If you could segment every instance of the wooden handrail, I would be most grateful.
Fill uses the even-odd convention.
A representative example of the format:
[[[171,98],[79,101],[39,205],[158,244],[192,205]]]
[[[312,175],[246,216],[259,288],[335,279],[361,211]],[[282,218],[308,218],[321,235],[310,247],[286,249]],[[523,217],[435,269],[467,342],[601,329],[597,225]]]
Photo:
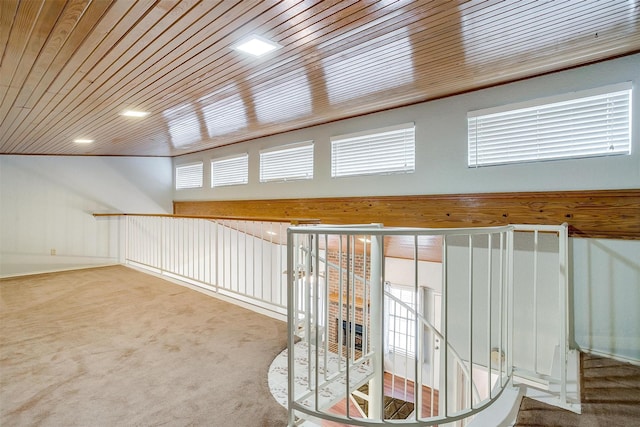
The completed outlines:
[[[230,216],[215,216],[193,215],[160,214],[120,213],[93,213],[93,217],[124,216],[158,217],[198,219],[214,220],[233,221],[244,221],[267,222],[272,222],[289,223],[293,225],[304,225],[319,224],[322,222],[318,219],[285,218],[244,217]]]

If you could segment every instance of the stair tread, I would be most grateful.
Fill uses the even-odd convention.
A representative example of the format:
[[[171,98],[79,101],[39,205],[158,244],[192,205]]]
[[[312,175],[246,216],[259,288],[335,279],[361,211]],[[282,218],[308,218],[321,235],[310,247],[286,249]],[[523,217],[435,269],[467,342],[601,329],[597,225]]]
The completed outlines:
[[[604,426],[611,427],[640,425],[640,367],[623,362],[582,353],[581,358],[581,415],[525,397],[522,401],[515,426],[519,427],[530,426],[597,427]]]
[[[397,398],[394,398],[387,396],[384,397],[385,405],[385,419],[406,419],[413,411],[414,407],[413,403],[408,402]]]
[[[621,367],[618,366],[614,367],[586,368],[588,369],[583,368],[583,377],[586,378],[615,377],[634,378],[640,385],[640,368],[632,367]]]
[[[634,402],[640,406],[640,390],[634,389],[604,388],[597,388],[599,389],[594,389],[583,395],[582,402]]]
[[[605,389],[616,388],[628,390],[635,390],[639,389],[640,379],[622,378],[617,379],[594,381],[583,381],[582,386],[582,390],[601,389]]]
[[[414,405],[412,402],[408,402],[401,399],[384,395],[384,409],[385,419],[405,419],[409,417],[414,410]],[[365,413],[368,413],[368,400],[356,395],[351,395],[355,401]],[[368,395],[368,384],[365,384],[357,389],[362,393]]]

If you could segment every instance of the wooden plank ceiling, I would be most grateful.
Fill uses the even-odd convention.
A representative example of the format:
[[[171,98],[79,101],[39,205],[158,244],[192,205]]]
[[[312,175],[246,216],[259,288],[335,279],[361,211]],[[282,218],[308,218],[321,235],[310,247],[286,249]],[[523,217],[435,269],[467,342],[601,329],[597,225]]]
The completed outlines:
[[[174,156],[477,89],[640,51],[640,6],[638,1],[571,0],[541,1],[442,1],[289,0],[285,1],[215,0],[0,0],[0,154]],[[282,48],[256,59],[231,48],[244,37],[255,33],[281,44]],[[127,108],[151,112],[147,118],[135,119],[118,115]],[[96,140],[91,144],[74,144],[76,137]]]

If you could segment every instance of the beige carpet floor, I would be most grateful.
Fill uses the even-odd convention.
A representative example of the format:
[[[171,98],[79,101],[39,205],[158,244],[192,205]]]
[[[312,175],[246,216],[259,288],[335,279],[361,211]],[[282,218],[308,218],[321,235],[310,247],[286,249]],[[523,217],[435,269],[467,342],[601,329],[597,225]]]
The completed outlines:
[[[0,426],[286,426],[286,410],[277,403],[268,391],[267,374],[270,363],[286,346],[286,324],[166,281],[121,266],[117,266],[0,280]]]

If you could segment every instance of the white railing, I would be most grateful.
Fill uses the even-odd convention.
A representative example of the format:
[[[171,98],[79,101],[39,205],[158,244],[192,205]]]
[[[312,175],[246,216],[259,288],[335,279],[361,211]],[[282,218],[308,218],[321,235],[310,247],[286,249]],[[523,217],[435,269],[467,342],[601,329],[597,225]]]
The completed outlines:
[[[557,226],[535,225],[515,225],[513,261],[515,278],[514,305],[517,309],[513,322],[515,333],[513,338],[514,352],[514,383],[527,385],[548,392],[546,395],[534,394],[537,399],[580,413],[579,382],[579,356],[577,351],[570,348],[569,341],[569,316],[570,312],[569,283],[568,224]]]
[[[125,215],[118,218],[124,222],[124,263],[175,279],[282,315],[286,315],[286,230],[291,225],[289,221],[194,217],[181,217],[170,215]]]
[[[291,424],[298,419],[327,419],[357,425],[401,422],[408,425],[464,425],[499,396],[509,381],[548,392],[546,397],[534,397],[579,412],[579,395],[576,364],[577,353],[569,348],[567,227],[521,225],[478,229],[403,229],[374,226],[291,226],[290,222],[226,218],[178,217],[170,215],[118,215],[121,245],[120,262],[175,279],[289,317],[289,367]],[[400,421],[384,418],[385,394],[413,404],[408,420]]]
[[[382,228],[377,226],[343,227],[290,227],[288,240],[289,324],[289,397],[290,425],[296,425],[299,419],[322,419],[357,425],[401,422],[405,425],[466,424],[472,416],[492,403],[507,385],[512,371],[511,342],[512,259],[513,227],[445,230]],[[405,292],[393,292],[393,281],[385,291],[385,284],[393,274],[385,269],[385,259],[400,256],[410,259],[410,283],[396,283]],[[430,248],[442,253],[440,278],[432,277],[421,268]],[[426,298],[423,289],[430,288],[441,293],[439,298]],[[395,405],[405,418],[399,422],[388,408]],[[389,397],[398,399],[391,403]]]

